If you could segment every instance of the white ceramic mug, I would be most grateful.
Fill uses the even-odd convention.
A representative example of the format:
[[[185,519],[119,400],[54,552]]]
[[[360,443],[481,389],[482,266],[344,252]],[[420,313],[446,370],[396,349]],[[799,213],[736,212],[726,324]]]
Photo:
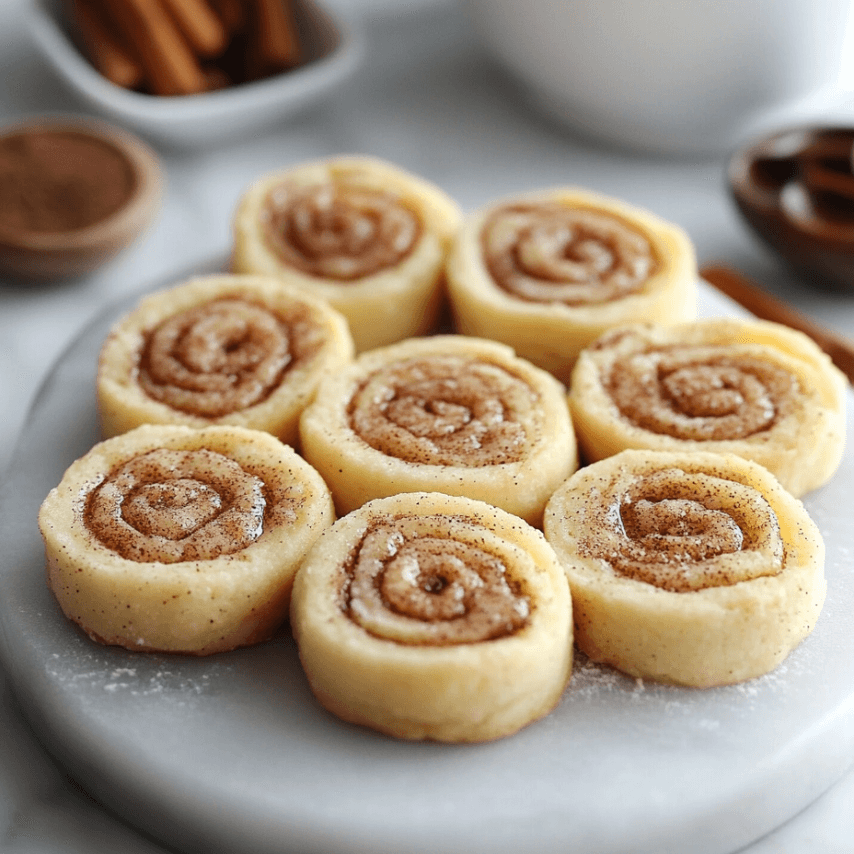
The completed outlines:
[[[756,129],[774,122],[786,109],[811,99],[827,98],[848,83],[839,76],[845,70],[850,34],[851,0],[524,0],[467,0],[476,27],[495,56],[525,83],[536,101],[554,116],[580,130],[620,145],[666,153],[697,154],[725,151]]]

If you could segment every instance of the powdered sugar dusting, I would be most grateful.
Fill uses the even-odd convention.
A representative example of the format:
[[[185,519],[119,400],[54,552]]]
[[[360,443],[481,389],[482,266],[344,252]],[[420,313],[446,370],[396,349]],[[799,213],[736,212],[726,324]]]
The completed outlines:
[[[701,711],[708,716],[711,711],[739,710],[746,714],[752,713],[756,705],[771,696],[788,692],[791,688],[792,679],[802,675],[809,667],[808,650],[800,648],[771,672],[740,683],[704,689],[660,684],[653,681],[630,677],[607,665],[593,662],[583,653],[576,649],[572,677],[564,700],[571,702],[598,704],[634,704],[653,705],[664,713],[697,715]],[[705,730],[714,730],[720,724],[711,716],[696,719],[696,724]]]
[[[600,695],[617,692],[624,693],[630,693],[634,691],[642,692],[644,688],[643,680],[635,680],[606,665],[600,665],[593,662],[583,653],[576,651],[573,667],[573,672],[569,688],[572,697],[579,700],[588,700]]]
[[[223,664],[207,662],[200,663],[198,667],[188,666],[186,661],[170,663],[168,659],[147,658],[137,666],[109,666],[101,654],[86,656],[75,656],[74,666],[61,654],[52,654],[52,660],[56,665],[47,667],[47,674],[55,683],[79,689],[80,693],[91,692],[101,692],[112,695],[125,695],[136,698],[158,696],[168,698],[181,705],[207,693],[218,680],[218,671],[223,670]]]

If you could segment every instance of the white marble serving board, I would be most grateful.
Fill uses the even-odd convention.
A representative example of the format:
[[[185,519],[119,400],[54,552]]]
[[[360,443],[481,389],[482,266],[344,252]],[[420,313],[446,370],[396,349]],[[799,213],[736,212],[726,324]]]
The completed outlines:
[[[854,761],[854,590],[850,505],[854,476],[854,454],[849,450],[835,479],[805,501],[826,538],[829,593],[816,631],[773,673],[741,685],[705,691],[656,686],[577,659],[573,679],[556,711],[508,739],[471,747],[401,742],[337,721],[314,703],[289,636],[254,648],[202,659],[134,653],[96,645],[64,619],[45,584],[43,550],[36,524],[37,507],[68,465],[97,441],[94,384],[96,356],[109,324],[123,304],[86,328],[48,377],[35,403],[0,494],[0,653],[19,700],[44,743],[88,792],[142,830],[182,851],[230,854],[505,854],[583,851],[587,854],[728,854],[784,822],[835,782]],[[703,286],[702,314],[734,313],[731,303]]]

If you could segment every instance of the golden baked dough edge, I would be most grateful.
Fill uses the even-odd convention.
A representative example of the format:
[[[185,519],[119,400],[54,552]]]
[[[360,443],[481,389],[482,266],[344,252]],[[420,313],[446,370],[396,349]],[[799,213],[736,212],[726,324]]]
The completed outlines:
[[[466,217],[453,243],[446,264],[448,293],[457,329],[464,334],[495,339],[513,347],[518,355],[553,374],[566,384],[579,352],[603,332],[616,325],[641,320],[656,320],[662,324],[696,319],[698,308],[698,272],[693,244],[683,229],[647,211],[617,199],[576,187],[565,187],[530,192],[495,202]],[[484,224],[493,211],[505,205],[526,202],[559,202],[609,213],[632,226],[647,238],[659,263],[659,268],[638,293],[603,305],[571,306],[560,303],[542,303],[517,299],[495,284],[483,261],[481,234]]]
[[[708,687],[739,682],[771,672],[815,628],[828,588],[824,574],[825,549],[821,534],[805,509],[764,467],[733,455],[705,453],[676,453],[629,450],[580,470],[553,497],[546,508],[544,530],[568,576],[572,594],[577,646],[594,661],[609,664],[632,676],[688,686]],[[631,471],[677,467],[687,471],[722,471],[736,481],[759,489],[777,515],[785,548],[785,568],[777,575],[689,592],[671,592],[615,573],[605,560],[579,555],[577,540],[566,524],[572,507],[579,506],[592,491],[606,489],[613,472],[625,466]]]
[[[267,433],[235,427],[212,427],[200,430],[182,426],[145,426],[101,443],[70,465],[59,484],[49,492],[40,509],[39,524],[45,543],[47,582],[65,615],[97,641],[141,651],[162,651],[204,655],[266,640],[287,617],[293,579],[301,559],[318,536],[335,519],[330,495],[320,476],[291,449]],[[126,559],[96,541],[84,526],[83,505],[91,490],[116,466],[141,453],[162,447],[180,450],[210,449],[225,454],[262,478],[272,470],[278,478],[287,477],[304,500],[294,523],[270,528],[244,550],[212,560],[140,563]]]
[[[308,162],[262,176],[246,190],[235,212],[233,224],[233,250],[231,264],[233,272],[272,275],[326,300],[347,318],[358,353],[431,331],[437,322],[445,296],[444,263],[451,241],[462,221],[462,212],[457,202],[431,182],[381,159],[362,155],[341,156]],[[398,264],[388,269],[355,281],[341,282],[314,277],[285,266],[267,243],[260,225],[262,211],[270,191],[287,179],[307,184],[330,180],[352,181],[360,186],[399,193],[417,211],[422,223],[421,235],[412,251]]]
[[[566,577],[542,534],[515,517],[482,502],[435,493],[414,493],[375,500],[342,518],[320,538],[304,562],[295,582],[291,607],[291,624],[308,681],[319,702],[338,717],[401,738],[462,742],[491,740],[505,736],[548,713],[558,702],[569,679],[572,665],[571,603]],[[373,515],[410,514],[458,514],[471,517],[532,556],[537,574],[523,579],[533,605],[529,624],[511,636],[483,642],[440,647],[411,646],[375,637],[350,620],[341,608],[339,590],[350,549],[361,537]]]

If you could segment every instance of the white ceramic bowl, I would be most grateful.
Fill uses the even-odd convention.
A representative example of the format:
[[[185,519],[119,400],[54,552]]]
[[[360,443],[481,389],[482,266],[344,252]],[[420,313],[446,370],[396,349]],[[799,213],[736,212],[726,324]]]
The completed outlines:
[[[203,94],[166,98],[129,91],[113,84],[100,75],[84,57],[75,43],[61,0],[30,0],[28,8],[31,35],[36,46],[64,81],[95,110],[156,140],[183,146],[208,146],[234,139],[275,123],[335,90],[356,68],[363,52],[362,38],[354,27],[335,20],[312,0],[297,0],[295,8],[304,48],[310,58],[298,68],[261,80]]]
[[[846,27],[851,11],[851,0],[788,0],[778,3],[761,0],[702,0],[524,0],[466,0],[474,23],[489,50],[527,87],[536,102],[552,115],[575,128],[618,145],[664,153],[693,154],[726,151],[782,109],[837,86],[852,28]]]

